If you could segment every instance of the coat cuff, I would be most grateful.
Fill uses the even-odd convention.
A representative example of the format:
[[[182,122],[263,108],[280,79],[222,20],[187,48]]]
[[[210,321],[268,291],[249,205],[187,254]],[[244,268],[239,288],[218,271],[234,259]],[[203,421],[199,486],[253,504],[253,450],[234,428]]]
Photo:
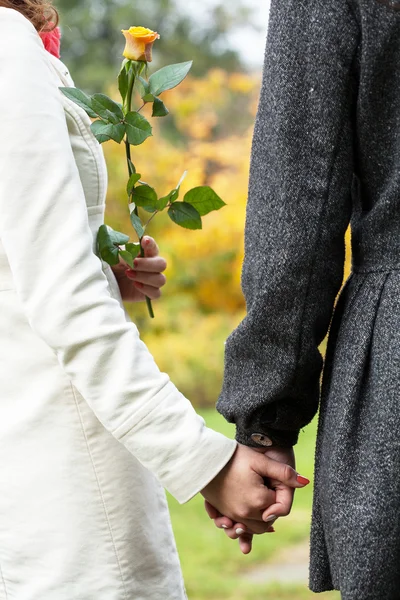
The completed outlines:
[[[197,414],[189,401],[170,382],[152,398],[151,407],[147,404],[142,414],[137,413],[113,433],[144,466],[153,473],[164,487],[182,504],[188,501],[207,486],[212,481],[231,459],[237,448],[237,442],[207,427],[203,418]]]

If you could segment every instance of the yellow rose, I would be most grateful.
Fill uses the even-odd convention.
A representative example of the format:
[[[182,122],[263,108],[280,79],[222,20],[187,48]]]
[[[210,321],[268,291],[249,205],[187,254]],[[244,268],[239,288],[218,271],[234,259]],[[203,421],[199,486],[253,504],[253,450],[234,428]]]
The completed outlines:
[[[152,60],[152,48],[155,41],[160,38],[159,34],[149,29],[142,27],[132,27],[128,30],[121,30],[126,39],[126,45],[123,56],[129,60],[151,62]]]

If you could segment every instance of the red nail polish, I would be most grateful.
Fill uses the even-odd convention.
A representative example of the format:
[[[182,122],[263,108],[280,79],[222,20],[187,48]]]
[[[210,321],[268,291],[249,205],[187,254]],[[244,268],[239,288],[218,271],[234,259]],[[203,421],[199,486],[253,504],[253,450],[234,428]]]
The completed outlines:
[[[297,479],[298,483],[302,484],[303,485],[308,485],[310,482],[310,480],[300,475],[297,475]]]
[[[151,240],[150,239],[146,239],[144,243],[145,243],[146,246],[149,246],[151,244]]]
[[[136,286],[140,288],[143,288],[144,286],[145,285],[139,282],[136,281],[134,282],[135,286]]]
[[[135,259],[134,262],[134,266],[137,267],[138,265],[139,264],[137,259]]]

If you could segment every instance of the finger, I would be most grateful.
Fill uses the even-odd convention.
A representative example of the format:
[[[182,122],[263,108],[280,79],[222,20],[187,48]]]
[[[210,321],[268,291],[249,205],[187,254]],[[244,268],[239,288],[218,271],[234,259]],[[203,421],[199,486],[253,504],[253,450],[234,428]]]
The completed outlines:
[[[207,513],[210,518],[214,520],[216,527],[224,529],[228,529],[233,527],[234,523],[229,518],[225,517],[212,505],[207,501],[205,501],[205,508]]]
[[[224,529],[229,529],[234,527],[234,522],[230,519],[227,517],[221,515],[221,516],[218,517],[214,519],[214,524],[215,522],[216,527]]]
[[[144,248],[145,257],[149,257],[149,258],[158,256],[159,254],[159,248],[157,244],[153,238],[149,236],[144,236],[141,243],[143,250]]]
[[[253,535],[249,534],[245,534],[239,537],[239,545],[241,552],[245,555],[246,555],[250,553],[252,549]]]
[[[230,539],[235,540],[239,539],[241,535],[252,535],[247,529],[245,525],[241,524],[236,524],[232,527],[227,529],[225,529],[225,533]]]
[[[273,531],[272,523],[264,523],[257,521],[251,521],[251,520],[244,523],[236,523],[233,527],[224,530],[225,534],[231,539],[235,540],[240,538],[240,536],[245,535],[261,535]]]
[[[132,280],[132,281],[136,281],[145,285],[156,288],[160,288],[165,285],[167,280],[165,276],[161,273],[152,273],[137,271],[127,270],[126,274],[128,278]]]
[[[150,299],[155,300],[160,298],[161,297],[161,293],[160,289],[149,286],[147,286],[139,282],[133,281],[135,282],[133,282],[135,286],[142,294]]]
[[[135,258],[134,263],[135,271],[147,272],[152,273],[161,273],[165,271],[167,267],[167,263],[165,259],[161,257],[157,256],[158,257],[139,257]]]
[[[264,510],[270,506],[276,503],[276,491],[264,485],[263,479],[260,479],[260,483],[253,493],[251,499],[251,507],[248,512],[248,514],[243,514],[239,519],[254,520],[261,520],[261,515]]]
[[[210,519],[215,519],[221,516],[221,513],[211,504],[206,500],[205,499],[204,506],[205,504],[205,509]]]
[[[311,482],[306,478],[301,476],[291,467],[287,464],[274,460],[263,454],[254,453],[255,461],[254,460],[255,470],[259,475],[280,481],[285,485],[294,488],[303,488]]]
[[[264,522],[270,522],[275,520],[279,517],[283,517],[288,516],[290,512],[292,507],[294,496],[294,489],[287,486],[284,486],[280,484],[280,486],[276,488],[276,502],[272,505],[267,508],[263,513],[262,517]]]

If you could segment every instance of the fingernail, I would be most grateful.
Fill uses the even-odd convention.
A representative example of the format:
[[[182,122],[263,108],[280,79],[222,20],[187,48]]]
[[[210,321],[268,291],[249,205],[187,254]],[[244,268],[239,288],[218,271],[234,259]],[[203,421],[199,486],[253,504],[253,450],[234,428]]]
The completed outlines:
[[[134,262],[134,266],[137,267],[139,263],[137,259],[135,259]]]
[[[276,515],[272,515],[268,516],[265,520],[264,518],[264,522],[268,523],[269,522],[274,521],[278,518],[277,517]]]
[[[139,282],[135,281],[134,284],[136,287],[143,288],[144,286],[144,284]]]
[[[298,483],[302,484],[303,485],[308,485],[310,482],[310,480],[300,475],[297,475],[297,479]]]
[[[268,533],[275,533],[276,532],[274,528],[272,526],[268,531]]]
[[[235,531],[237,535],[241,535],[245,533],[245,530],[241,528],[237,528],[239,529],[235,529],[237,530]]]
[[[147,238],[146,237],[144,244],[145,242],[145,246],[146,244],[147,246],[151,244],[151,240]]]
[[[226,524],[222,524],[221,527],[224,529],[228,529],[228,526]]]

